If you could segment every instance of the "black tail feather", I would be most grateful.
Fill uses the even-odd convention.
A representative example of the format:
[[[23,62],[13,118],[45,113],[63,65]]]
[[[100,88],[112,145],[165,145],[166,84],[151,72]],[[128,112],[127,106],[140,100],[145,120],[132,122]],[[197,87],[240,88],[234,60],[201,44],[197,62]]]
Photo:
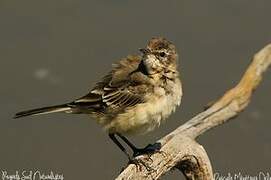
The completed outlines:
[[[46,114],[58,112],[63,112],[71,110],[71,106],[70,108],[67,104],[62,104],[64,105],[59,105],[46,107],[35,109],[24,111],[20,112],[15,114],[14,118],[19,118],[27,116],[36,115]]]

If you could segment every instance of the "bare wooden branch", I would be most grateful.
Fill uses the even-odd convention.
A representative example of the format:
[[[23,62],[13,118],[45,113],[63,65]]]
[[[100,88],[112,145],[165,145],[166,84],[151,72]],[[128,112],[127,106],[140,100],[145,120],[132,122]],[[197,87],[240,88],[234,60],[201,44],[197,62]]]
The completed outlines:
[[[271,44],[269,44],[256,54],[251,63],[238,84],[233,88],[228,91],[217,101],[210,107],[182,125],[175,130],[156,142],[162,144],[161,153],[156,153],[151,156],[152,162],[145,156],[138,157],[152,168],[151,172],[143,166],[137,167],[131,163],[116,179],[118,180],[135,179],[157,179],[173,168],[177,168],[181,170],[187,179],[213,179],[212,168],[207,154],[202,146],[198,144],[195,140],[198,136],[210,129],[223,123],[235,117],[243,110],[244,110],[249,103],[253,92],[261,82],[263,74],[271,64]]]

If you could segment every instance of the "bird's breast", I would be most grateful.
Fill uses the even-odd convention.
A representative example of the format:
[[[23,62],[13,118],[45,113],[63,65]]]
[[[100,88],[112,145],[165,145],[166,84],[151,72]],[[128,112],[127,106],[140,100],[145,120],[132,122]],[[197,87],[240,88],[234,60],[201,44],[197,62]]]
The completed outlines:
[[[125,112],[118,115],[109,123],[105,125],[105,129],[111,132],[116,132],[124,134],[143,134],[153,130],[157,127],[159,127],[162,121],[166,119],[171,113],[175,111],[176,107],[181,104],[182,91],[182,87],[180,81],[176,80],[175,82],[170,82],[167,84],[167,88],[159,86],[155,87],[153,92],[148,94],[146,98],[146,102],[127,109]],[[169,91],[165,89],[171,89]]]

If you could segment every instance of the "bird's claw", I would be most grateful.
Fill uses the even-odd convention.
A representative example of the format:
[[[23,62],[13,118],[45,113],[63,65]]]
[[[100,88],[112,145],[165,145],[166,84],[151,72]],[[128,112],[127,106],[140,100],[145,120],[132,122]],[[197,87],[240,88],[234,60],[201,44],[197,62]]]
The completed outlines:
[[[137,158],[132,158],[131,160],[130,158],[128,163],[130,164],[134,164],[136,166],[137,170],[141,171],[143,166],[144,167],[145,167],[147,171],[150,171],[148,172],[155,170],[147,164],[144,160]]]
[[[161,146],[156,144],[150,144],[148,145],[144,148],[140,148],[134,149],[133,157],[137,157],[138,156],[147,154],[149,157],[153,154],[159,152],[160,152],[160,150]]]

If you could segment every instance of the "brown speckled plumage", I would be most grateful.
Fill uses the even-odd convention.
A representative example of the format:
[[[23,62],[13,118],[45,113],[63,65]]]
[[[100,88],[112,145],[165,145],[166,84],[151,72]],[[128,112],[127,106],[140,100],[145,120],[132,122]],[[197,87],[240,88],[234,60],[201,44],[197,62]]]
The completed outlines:
[[[111,134],[143,134],[152,130],[159,126],[161,122],[169,116],[181,102],[182,92],[182,88],[177,69],[177,63],[178,57],[175,46],[170,42],[163,38],[158,37],[151,39],[146,47],[140,50],[143,54],[140,56],[128,56],[122,59],[117,63],[113,65],[112,70],[98,82],[88,94],[76,100],[66,104],[36,109],[17,113],[15,117],[16,118],[32,115],[45,114],[56,112],[77,113],[81,113],[88,114],[96,119],[98,123],[104,127],[110,134],[114,142],[116,141]]]

